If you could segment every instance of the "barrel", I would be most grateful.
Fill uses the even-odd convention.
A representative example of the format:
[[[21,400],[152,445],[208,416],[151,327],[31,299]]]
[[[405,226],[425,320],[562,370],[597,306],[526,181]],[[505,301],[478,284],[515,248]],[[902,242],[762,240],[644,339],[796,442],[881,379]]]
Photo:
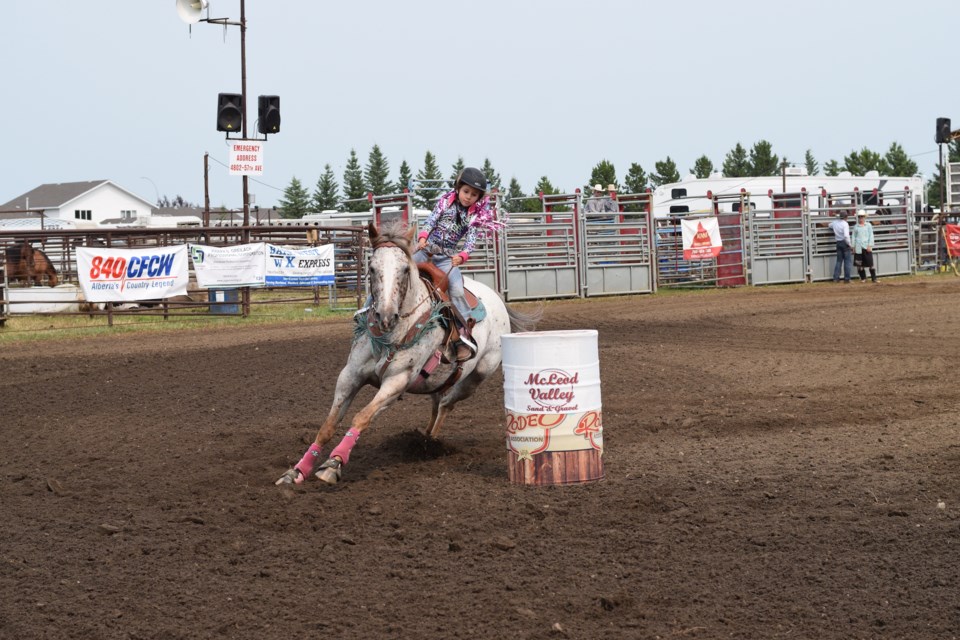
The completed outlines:
[[[603,434],[597,330],[564,330],[504,334],[502,340],[508,476],[511,483],[530,485],[575,484],[603,479]]]

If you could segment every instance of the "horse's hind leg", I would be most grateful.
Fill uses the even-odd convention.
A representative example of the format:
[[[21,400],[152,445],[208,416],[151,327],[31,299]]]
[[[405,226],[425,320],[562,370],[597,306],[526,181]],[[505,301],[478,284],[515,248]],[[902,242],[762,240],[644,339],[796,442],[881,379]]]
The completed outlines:
[[[438,419],[440,403],[442,396],[442,394],[435,393],[431,395],[431,417],[423,433],[428,436],[430,435],[437,420]]]

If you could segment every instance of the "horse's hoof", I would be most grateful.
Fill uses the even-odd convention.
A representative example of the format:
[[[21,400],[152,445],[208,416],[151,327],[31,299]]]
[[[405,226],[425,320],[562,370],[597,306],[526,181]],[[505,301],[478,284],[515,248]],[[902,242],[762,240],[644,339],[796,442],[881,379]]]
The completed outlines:
[[[303,476],[297,469],[288,469],[275,483],[275,485],[280,486],[280,485],[301,484],[303,481]]]
[[[340,480],[342,472],[342,464],[340,460],[336,458],[330,458],[322,464],[318,471],[314,474],[318,480],[331,485],[335,484]]]

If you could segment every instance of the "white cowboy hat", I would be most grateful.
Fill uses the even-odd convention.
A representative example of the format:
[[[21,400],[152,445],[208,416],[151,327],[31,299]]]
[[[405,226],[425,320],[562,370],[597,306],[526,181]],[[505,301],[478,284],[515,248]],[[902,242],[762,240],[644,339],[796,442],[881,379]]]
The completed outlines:
[[[857,216],[859,217],[863,216],[864,217],[868,216],[868,212],[866,210],[860,209],[859,211],[858,209]]]
[[[616,191],[616,185],[612,184],[610,184],[607,186],[607,190],[610,191]]]
[[[596,184],[593,186],[593,190],[596,191],[603,191],[602,185],[598,184]]]

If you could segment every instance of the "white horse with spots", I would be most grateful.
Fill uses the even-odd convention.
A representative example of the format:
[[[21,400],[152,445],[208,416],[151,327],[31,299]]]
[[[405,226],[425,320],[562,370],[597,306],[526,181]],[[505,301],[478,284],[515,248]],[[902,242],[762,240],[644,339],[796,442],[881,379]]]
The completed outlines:
[[[427,436],[436,439],[447,416],[457,402],[470,396],[487,377],[496,371],[501,362],[501,336],[509,331],[531,331],[540,315],[521,313],[508,307],[496,292],[481,283],[467,278],[465,284],[483,306],[472,311],[476,322],[471,334],[479,350],[474,357],[464,362],[456,362],[455,349],[447,341],[446,319],[440,315],[442,304],[433,301],[430,288],[419,276],[411,251],[415,228],[389,227],[379,230],[371,222],[368,231],[373,251],[367,269],[372,301],[368,313],[358,316],[356,334],[346,365],[339,375],[331,408],[312,445],[297,464],[283,474],[276,484],[299,484],[312,474],[321,457],[323,447],[331,438],[359,390],[368,383],[379,389],[372,401],[355,415],[347,432],[315,473],[317,478],[331,485],[337,482],[357,440],[375,417],[405,393],[430,394],[432,401],[432,414],[425,430]]]

